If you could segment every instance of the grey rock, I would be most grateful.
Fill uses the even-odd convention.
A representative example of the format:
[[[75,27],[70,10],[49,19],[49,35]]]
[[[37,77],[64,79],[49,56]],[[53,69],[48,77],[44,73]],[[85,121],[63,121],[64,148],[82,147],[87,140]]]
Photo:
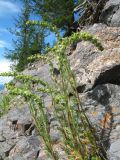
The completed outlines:
[[[110,149],[109,159],[112,160],[120,160],[120,139],[115,142],[111,144]]]
[[[103,45],[105,49],[101,52],[95,47],[91,43],[82,41],[78,43],[76,49],[69,57],[71,68],[74,72],[76,76],[77,84],[77,89],[79,93],[81,102],[86,111],[89,118],[96,128],[98,132],[99,137],[102,141],[106,149],[110,160],[116,160],[120,159],[119,156],[120,146],[118,142],[120,139],[120,85],[120,53],[120,46],[119,48],[120,40],[120,27],[109,27],[103,24],[95,24],[91,27],[87,27],[82,31],[86,31],[96,36]]]
[[[52,160],[52,158],[46,154],[46,153],[43,149],[38,156],[37,160]]]
[[[51,141],[54,143],[58,143],[56,142],[60,141],[60,133],[56,127],[50,129],[50,133]]]
[[[120,28],[116,27],[112,28],[102,24],[93,24],[95,25],[83,30],[95,35],[103,45],[104,49],[103,51],[99,51],[96,47],[89,42],[85,42],[83,41],[78,43],[75,51],[69,57],[71,68],[74,72],[76,76],[78,91],[80,93],[84,91],[89,90],[93,88],[97,85],[99,84],[110,83],[118,84],[120,83],[119,79],[120,75],[120,57],[119,59],[120,53],[119,55],[120,50],[119,46],[120,40]]]
[[[22,106],[14,108],[13,108],[5,115],[0,119],[0,156],[4,159],[8,158],[9,159],[16,159],[16,160],[20,159],[24,159],[26,160],[31,158],[31,160],[33,160],[40,148],[40,141],[38,137],[34,136],[32,136],[32,133],[29,133],[29,135],[26,135],[26,132],[30,127],[33,122],[32,123],[32,119],[28,106]]]
[[[20,138],[20,139],[13,149],[11,150],[9,154],[9,158],[11,159],[13,158],[14,160],[18,160],[18,156],[20,158],[22,158],[26,160],[33,160],[37,158],[40,148],[40,143],[39,138],[34,136],[29,136],[31,137],[24,137]]]
[[[6,139],[3,135],[0,135],[0,142],[4,142]]]
[[[100,17],[100,21],[110,26],[115,26],[113,27],[117,26],[115,27],[120,27],[120,17],[119,19],[120,15],[120,0],[109,0],[106,4],[104,8]]]
[[[98,85],[92,90],[88,92],[81,94],[80,93],[80,97],[82,105],[83,106],[87,109],[87,112],[86,112],[89,118],[92,123],[96,128],[99,134],[98,133],[99,138],[103,143],[108,152],[108,156],[111,157],[111,154],[113,158],[114,156],[114,160],[117,160],[120,155],[120,119],[119,121],[120,113],[120,86],[112,84],[101,84],[103,85]]]

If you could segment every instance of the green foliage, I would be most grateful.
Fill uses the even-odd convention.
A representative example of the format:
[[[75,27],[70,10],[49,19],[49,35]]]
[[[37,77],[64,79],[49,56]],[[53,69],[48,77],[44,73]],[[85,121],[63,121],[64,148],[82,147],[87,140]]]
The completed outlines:
[[[12,98],[12,95],[11,97],[8,93],[8,95],[1,95],[0,98],[0,117],[6,113],[9,109],[9,105]]]
[[[44,52],[45,46],[44,37],[45,39],[45,29],[42,27],[38,27],[37,25],[31,26],[33,25],[27,25],[27,23],[30,19],[32,13],[30,4],[30,0],[22,0],[23,5],[23,9],[22,9],[20,14],[16,21],[15,22],[15,30],[10,32],[16,36],[16,40],[14,41],[13,42],[13,49],[11,50],[6,50],[5,57],[13,62],[14,62],[13,65],[14,69],[18,70],[16,71],[20,71],[24,70],[28,63],[27,58],[32,55],[36,54],[40,54]]]
[[[96,130],[89,120],[85,113],[84,109],[80,102],[79,96],[76,89],[76,81],[73,73],[71,70],[69,62],[67,59],[67,55],[65,54],[65,50],[67,46],[81,39],[82,40],[89,41],[95,45],[98,49],[103,50],[101,43],[94,37],[88,33],[80,32],[82,33],[76,33],[72,34],[72,36],[64,38],[58,38],[57,44],[53,48],[46,50],[51,53],[51,57],[47,55],[38,55],[30,57],[29,59],[40,58],[49,64],[50,71],[51,75],[54,85],[50,85],[40,79],[27,75],[20,74],[15,72],[14,73],[8,72],[10,73],[1,73],[0,76],[14,76],[14,78],[21,82],[25,82],[26,86],[22,85],[16,88],[13,84],[7,84],[6,86],[10,94],[15,95],[20,95],[24,97],[26,101],[30,104],[30,110],[34,118],[36,126],[40,135],[43,139],[46,149],[52,159],[57,160],[59,159],[59,153],[56,153],[53,147],[53,143],[49,134],[49,126],[46,108],[44,101],[40,98],[39,93],[45,93],[52,98],[52,106],[50,106],[53,111],[55,119],[60,123],[58,129],[61,134],[61,143],[64,150],[68,156],[68,160],[72,160],[76,159],[81,160],[103,160],[107,159],[106,157],[106,153],[102,144],[98,141],[99,137],[97,134]],[[55,60],[57,64],[58,69],[60,73],[57,80],[53,73],[54,67],[51,58]],[[39,25],[43,25],[51,29],[51,25],[49,25],[46,23],[41,23],[40,21]],[[39,88],[34,86],[39,84]],[[52,29],[56,31],[55,26]],[[69,96],[70,93],[72,93],[72,97]],[[32,22],[34,24],[37,22]],[[27,22],[30,24],[31,22]],[[20,83],[23,84],[25,83]]]
[[[56,25],[58,29],[59,28],[66,29],[71,26],[71,25],[73,22],[73,16],[72,12],[75,6],[74,1],[72,0],[43,0],[44,1],[36,0],[32,0],[34,4],[33,6],[34,6],[33,10],[42,17],[43,20],[49,22],[53,24],[51,25]]]
[[[54,26],[51,24],[45,21],[27,21],[26,24],[29,25],[38,25],[44,27],[42,28],[46,28],[55,33],[56,37],[59,38],[60,38],[60,36],[57,28],[55,27],[57,26]]]

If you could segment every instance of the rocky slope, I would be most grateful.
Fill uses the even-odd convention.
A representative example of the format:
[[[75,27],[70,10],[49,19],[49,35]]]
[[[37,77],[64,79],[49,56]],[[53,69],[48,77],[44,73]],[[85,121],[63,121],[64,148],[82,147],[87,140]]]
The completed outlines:
[[[104,144],[107,148],[108,156],[110,160],[120,160],[120,17],[120,0],[109,0],[106,5],[101,15],[101,22],[105,23],[95,24],[92,26],[86,27],[84,30],[95,35],[99,39],[105,48],[102,52],[97,50],[93,45],[87,42],[78,42],[76,48],[68,57],[71,63],[71,67],[75,74],[77,79],[77,89],[79,93],[81,100],[82,104],[86,109],[88,116],[98,129],[100,137]],[[42,149],[43,145],[42,141],[38,135],[34,125],[27,104],[20,98],[22,97],[17,97],[12,106],[10,111],[0,119],[0,159],[3,160],[7,159],[12,160],[46,160],[48,159]],[[64,152],[60,148],[59,140],[60,136],[58,132],[56,131],[57,123],[52,116],[52,112],[49,108],[51,101],[49,97],[43,94],[44,101],[48,110],[50,122],[50,135],[54,143],[54,148],[58,151],[60,156],[62,160],[66,159]],[[39,77],[48,82],[52,83],[49,72],[49,68],[47,64],[43,65],[37,62],[24,71],[24,73]]]
[[[112,28],[102,24],[96,24],[87,29],[88,33],[89,32],[96,35],[103,45],[105,49],[101,52],[97,50],[94,46],[87,42],[81,42],[77,44],[77,48],[69,58],[71,63],[72,68],[77,77],[78,91],[80,95],[83,106],[88,110],[87,112],[93,123],[95,123],[100,130],[100,134],[101,138],[104,142],[108,149],[109,158],[115,160],[120,159],[120,149],[119,151],[120,143],[120,138],[119,140],[120,132],[120,98],[119,94],[120,88],[120,46],[119,47],[120,41],[120,28],[116,27]]]

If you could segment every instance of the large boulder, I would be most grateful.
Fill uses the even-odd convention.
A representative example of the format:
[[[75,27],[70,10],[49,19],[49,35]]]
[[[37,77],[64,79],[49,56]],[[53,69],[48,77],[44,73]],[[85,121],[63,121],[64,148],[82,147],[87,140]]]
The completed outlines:
[[[71,67],[75,74],[77,79],[77,85],[79,92],[81,92],[89,90],[95,87],[96,85],[101,84],[111,83],[116,84],[120,84],[120,53],[120,45],[119,47],[120,41],[120,28],[116,27],[112,28],[102,24],[95,24],[89,28],[85,29],[84,31],[88,32],[94,35],[95,35],[102,44],[104,48],[104,50],[103,51],[99,51],[94,45],[89,42],[85,42],[83,41],[78,43],[75,51],[69,56]]]
[[[69,57],[71,67],[76,76],[77,84],[77,89],[79,93],[82,104],[86,111],[90,119],[95,126],[98,131],[99,136],[108,152],[108,156],[110,160],[116,160],[120,159],[120,125],[119,127],[120,121],[120,95],[119,97],[120,89],[120,45],[119,47],[120,41],[120,27],[108,27],[102,24],[94,24],[94,25],[83,30],[86,31],[96,36],[101,43],[104,47],[104,51],[99,51],[95,46],[88,42],[84,42],[84,41],[77,43],[76,50],[72,52],[72,53]]]

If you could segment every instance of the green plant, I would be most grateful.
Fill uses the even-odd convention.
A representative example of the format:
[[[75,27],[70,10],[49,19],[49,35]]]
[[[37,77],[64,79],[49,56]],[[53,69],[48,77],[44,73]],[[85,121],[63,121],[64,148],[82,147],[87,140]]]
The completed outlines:
[[[9,109],[9,105],[12,98],[12,95],[11,97],[8,93],[8,96],[7,94],[5,95],[1,95],[0,100],[0,117],[6,113]]]
[[[13,76],[18,81],[23,82],[26,84],[16,88],[13,84],[7,84],[6,87],[9,91],[10,94],[15,95],[20,95],[24,97],[26,101],[28,101],[30,105],[30,110],[32,114],[35,121],[36,127],[38,130],[40,135],[43,139],[46,149],[52,159],[57,160],[59,159],[59,155],[55,151],[53,145],[54,145],[49,134],[49,126],[46,108],[44,103],[42,99],[37,93],[45,93],[51,97],[52,101],[52,108],[54,113],[54,117],[56,118],[59,123],[58,131],[59,129],[61,136],[62,146],[67,155],[69,160],[94,160],[92,159],[99,160],[103,160],[107,159],[105,150],[103,146],[100,142],[96,130],[89,120],[85,113],[83,106],[81,105],[78,93],[76,89],[76,82],[74,74],[71,70],[69,62],[65,53],[65,50],[67,46],[79,40],[79,39],[89,41],[95,45],[98,49],[103,50],[103,48],[101,44],[96,38],[91,35],[87,33],[82,32],[80,33],[76,33],[72,34],[72,36],[64,38],[60,38],[57,33],[58,40],[57,44],[51,48],[46,50],[51,53],[51,56],[47,55],[37,55],[31,57],[28,59],[39,58],[45,61],[45,63],[48,63],[50,69],[51,77],[55,85],[50,85],[38,78],[35,78],[29,75],[26,75],[14,72],[14,73],[8,72],[10,73],[1,73],[0,76]],[[52,62],[55,58],[59,72],[58,80],[53,73],[54,69],[54,66]],[[44,25],[44,27],[49,27],[51,30],[51,25],[50,25],[45,22],[41,22],[40,25]],[[37,88],[32,85],[33,84],[38,85],[39,83],[41,87]],[[28,24],[32,23],[32,26],[38,22],[28,22]],[[55,26],[52,29],[56,31]],[[69,94],[72,93],[72,96]],[[34,89],[34,94],[33,92]]]

